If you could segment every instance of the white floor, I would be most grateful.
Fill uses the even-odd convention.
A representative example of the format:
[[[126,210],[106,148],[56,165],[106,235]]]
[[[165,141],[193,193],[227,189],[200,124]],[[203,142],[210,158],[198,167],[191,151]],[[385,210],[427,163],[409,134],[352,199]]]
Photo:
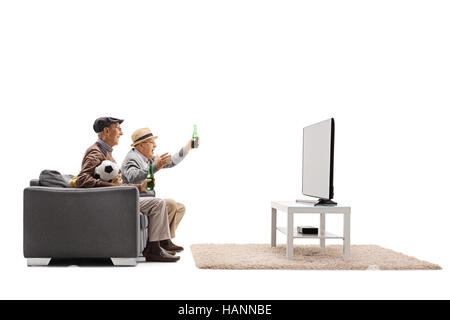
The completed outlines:
[[[190,250],[181,253],[181,260],[176,263],[139,263],[137,267],[39,267],[27,268],[25,259],[17,258],[9,264],[2,264],[0,276],[0,299],[52,299],[56,298],[61,299],[401,299],[435,299],[450,298],[449,290],[447,286],[449,275],[442,260],[438,261],[444,269],[440,271],[284,271],[260,270],[254,271],[226,270],[201,270],[196,268]]]

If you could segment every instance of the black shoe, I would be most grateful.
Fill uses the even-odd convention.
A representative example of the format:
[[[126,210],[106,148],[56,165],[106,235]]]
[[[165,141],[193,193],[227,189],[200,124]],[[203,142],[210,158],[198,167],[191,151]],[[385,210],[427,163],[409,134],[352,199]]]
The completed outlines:
[[[184,250],[184,248],[180,246],[176,245],[172,243],[172,246],[170,247],[171,249],[172,250],[176,252],[180,252]]]
[[[150,249],[151,251],[149,241],[147,241],[146,247],[144,249],[142,253],[143,256],[145,256],[150,253]]]
[[[146,261],[159,262],[175,262],[179,260],[180,258],[179,256],[175,256],[170,254],[165,250],[161,248],[161,250],[160,251],[156,253],[152,252],[146,252],[145,255]]]
[[[173,250],[168,250],[162,247],[160,248],[165,251],[171,255],[176,255],[177,252]]]
[[[160,246],[166,250],[167,251],[172,251],[176,253],[179,252],[183,251],[184,249],[183,247],[175,245],[170,239],[166,239],[168,240],[164,240],[160,241]]]

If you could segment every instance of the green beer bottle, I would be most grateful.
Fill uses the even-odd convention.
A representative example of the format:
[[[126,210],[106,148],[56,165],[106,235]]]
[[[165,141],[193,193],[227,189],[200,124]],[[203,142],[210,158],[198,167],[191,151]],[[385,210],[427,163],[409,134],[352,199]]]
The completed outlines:
[[[147,179],[151,179],[153,180],[147,183],[147,188],[145,188],[149,191],[154,190],[154,178],[152,164],[150,163],[148,172],[147,177]]]
[[[191,143],[191,147],[194,148],[198,148],[198,141],[199,137],[198,139],[197,129],[197,125],[194,125],[194,129],[192,137],[194,139]]]

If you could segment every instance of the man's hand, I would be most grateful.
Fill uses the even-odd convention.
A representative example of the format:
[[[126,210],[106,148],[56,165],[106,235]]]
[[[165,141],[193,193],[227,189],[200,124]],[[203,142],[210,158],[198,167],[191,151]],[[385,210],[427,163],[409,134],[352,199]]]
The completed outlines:
[[[195,139],[193,138],[191,138],[185,146],[186,151],[189,152],[192,148],[192,144],[193,144]],[[197,146],[201,145],[200,144],[200,138],[198,138],[197,142]]]
[[[162,156],[156,155],[154,163],[156,167],[158,170],[171,163],[172,162],[171,155],[167,154],[169,153],[164,153]]]
[[[139,186],[139,190],[141,191],[145,191],[147,190],[147,186],[148,182],[150,182],[153,180],[151,179],[147,179]]]
[[[123,182],[122,179],[122,174],[118,174],[116,177],[111,183],[112,186],[121,186]]]

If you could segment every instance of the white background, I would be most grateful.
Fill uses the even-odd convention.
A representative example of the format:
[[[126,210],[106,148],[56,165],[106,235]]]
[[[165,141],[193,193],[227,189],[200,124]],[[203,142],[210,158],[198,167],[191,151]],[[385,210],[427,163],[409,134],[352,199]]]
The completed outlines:
[[[91,1],[2,1],[0,5],[0,61],[1,153],[0,298],[68,298],[207,299],[420,298],[449,298],[448,286],[450,261],[448,246],[449,139],[447,110],[450,103],[450,5],[445,1]],[[141,264],[134,268],[27,268],[22,252],[23,188],[45,168],[77,174],[85,149],[97,139],[91,127],[95,118],[106,115],[123,118],[124,135],[113,153],[119,163],[129,149],[130,135],[136,128],[149,126],[158,136],[158,152],[176,152],[189,138],[196,123],[202,144],[177,167],[157,174],[157,195],[183,201],[188,209],[174,242],[187,248],[178,264]],[[270,239],[270,201],[301,197],[301,128],[330,117],[336,118],[335,200],[352,205],[352,244],[375,244],[441,265],[443,271],[376,272],[252,271],[210,271],[196,269],[188,245],[195,243],[268,243]],[[330,231],[341,231],[341,220],[329,221]]]

